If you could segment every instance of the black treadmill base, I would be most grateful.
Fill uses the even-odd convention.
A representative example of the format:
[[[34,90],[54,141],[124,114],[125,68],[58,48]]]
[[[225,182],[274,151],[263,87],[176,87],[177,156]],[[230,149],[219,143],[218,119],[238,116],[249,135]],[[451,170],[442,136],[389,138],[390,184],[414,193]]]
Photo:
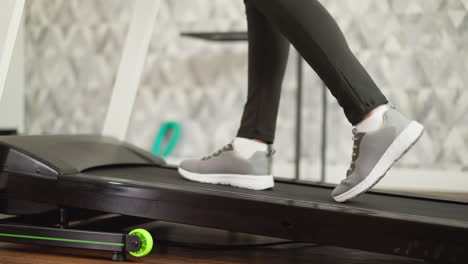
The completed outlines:
[[[379,203],[384,207],[390,201],[406,201],[407,209],[411,209],[413,203],[432,208],[433,214],[442,213],[433,211],[440,209],[450,216],[449,208],[460,209],[467,208],[463,204],[400,197],[376,195],[370,193],[358,199],[356,203],[341,205],[320,198],[323,192],[328,196],[329,189],[320,187],[311,187],[289,184],[277,184],[275,191],[257,192],[224,187],[199,184],[186,181],[179,178],[175,170],[160,169],[161,175],[152,176],[160,186],[134,186],[125,183],[125,179],[114,178],[108,170],[105,175],[108,182],[100,181],[97,176],[93,182],[87,175],[60,181],[57,187],[58,192],[46,193],[52,182],[19,175],[9,178],[12,184],[6,193],[12,198],[18,196],[53,204],[60,200],[60,205],[99,211],[212,228],[280,238],[296,241],[315,243],[422,259],[450,263],[468,263],[468,256],[466,250],[468,243],[464,238],[468,237],[468,230],[461,220],[465,211],[459,211],[458,221],[441,219],[419,215],[417,217],[403,214],[389,213],[391,207],[387,206],[387,211],[377,211],[364,208],[372,208],[372,204]],[[278,198],[283,191],[291,200]],[[35,186],[34,190],[26,190],[20,186]],[[119,174],[125,175],[125,169],[119,168]],[[166,181],[177,181],[177,185],[170,184]],[[302,200],[294,197],[299,195],[305,195]],[[373,198],[382,200],[369,203]],[[144,166],[142,170],[155,170]],[[168,172],[178,178],[169,177]]]
[[[141,244],[140,239],[135,236],[124,234],[89,231],[59,228],[51,228],[32,226],[4,224],[0,224],[0,241],[14,243],[33,244],[60,247],[76,248],[109,251],[113,252],[112,259],[116,261],[121,261],[125,260],[125,255],[127,251],[138,251],[139,247],[134,246]]]
[[[175,169],[164,167],[164,162],[139,149],[105,137],[81,136],[36,136],[32,137],[0,137],[0,195],[7,200],[25,200],[59,207],[78,208],[205,227],[321,244],[410,257],[446,263],[468,263],[468,203],[463,202],[369,192],[346,204],[337,204],[330,197],[331,187],[278,182],[272,191],[254,191],[192,182],[182,179]]]

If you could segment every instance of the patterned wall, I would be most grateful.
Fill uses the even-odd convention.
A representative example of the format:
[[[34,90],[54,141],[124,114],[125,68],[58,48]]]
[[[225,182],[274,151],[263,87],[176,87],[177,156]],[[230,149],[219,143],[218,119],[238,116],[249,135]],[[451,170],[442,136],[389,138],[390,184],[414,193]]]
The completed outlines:
[[[406,167],[451,168],[468,168],[468,93],[463,84],[468,82],[468,17],[468,2],[460,0],[323,0],[344,31],[353,50],[374,77],[385,93],[408,116],[419,120],[427,126],[427,132],[419,145],[398,165]],[[182,142],[174,154],[174,158],[203,155],[224,144],[234,136],[238,126],[246,93],[247,52],[246,43],[218,44],[179,37],[180,31],[205,31],[246,30],[243,0],[164,0],[151,47],[128,134],[129,141],[148,149],[151,145],[156,132],[163,121],[174,120],[182,123],[184,131]],[[26,101],[26,128],[29,133],[97,133],[101,130],[131,13],[131,0],[28,0],[26,20],[26,62],[27,68]],[[303,157],[307,172],[316,173],[319,162],[322,84],[310,67],[304,67],[305,76]],[[277,143],[279,170],[284,174],[292,174],[295,109],[295,54],[292,54],[284,86],[278,125]],[[349,162],[351,153],[351,129],[334,99],[328,94],[329,141],[328,164],[333,165],[344,165]]]
[[[467,1],[451,0],[371,1],[359,1],[359,7],[355,6],[356,1],[327,1],[327,5],[346,33],[352,48],[387,95],[407,116],[417,119],[426,126],[426,132],[421,141],[399,165],[411,167],[440,168],[461,168],[468,169],[468,91],[465,85],[468,81],[467,68],[468,51],[467,47],[468,35]],[[329,144],[334,147],[329,156],[331,162],[339,163],[348,149],[342,147],[350,142],[343,136],[348,132],[334,100],[330,100],[331,119],[336,121],[329,122],[331,131],[341,131],[339,137],[330,140]]]

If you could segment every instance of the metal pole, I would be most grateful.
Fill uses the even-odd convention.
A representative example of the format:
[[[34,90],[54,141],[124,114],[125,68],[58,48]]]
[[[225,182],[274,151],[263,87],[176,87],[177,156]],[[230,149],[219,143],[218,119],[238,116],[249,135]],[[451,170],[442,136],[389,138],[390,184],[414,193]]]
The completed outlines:
[[[20,26],[24,8],[25,0],[17,0],[13,1],[9,1],[1,1],[0,6],[0,35],[1,33],[0,40],[0,102],[2,98],[7,77],[10,66],[11,60],[13,56],[14,49]]]
[[[295,179],[300,180],[301,159],[302,125],[302,105],[303,83],[303,77],[302,70],[303,60],[300,54],[298,52],[297,57],[297,84],[296,107],[296,126],[295,159]]]
[[[327,87],[323,82],[322,85],[322,124],[321,131],[322,135],[321,146],[321,178],[320,182],[324,183],[326,180],[326,162],[327,140]]]
[[[105,120],[102,134],[115,137],[121,140],[125,139],[133,108],[138,89],[143,72],[156,18],[160,5],[161,0],[139,0],[134,2],[134,6],[133,17],[130,23],[125,44],[116,79],[112,93],[107,115]]]
[[[67,209],[61,207],[59,210],[59,214],[60,220],[59,226],[61,229],[65,229],[69,227],[69,222]]]

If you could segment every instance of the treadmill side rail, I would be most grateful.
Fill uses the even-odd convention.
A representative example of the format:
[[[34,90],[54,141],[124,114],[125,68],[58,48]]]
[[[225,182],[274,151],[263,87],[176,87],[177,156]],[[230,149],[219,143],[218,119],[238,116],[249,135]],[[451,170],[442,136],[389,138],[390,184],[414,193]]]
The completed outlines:
[[[141,245],[141,241],[137,236],[125,234],[76,230],[68,229],[52,228],[31,226],[0,224],[0,241],[5,242],[43,245],[61,247],[77,248],[99,250],[114,252],[113,259],[118,256],[120,261],[125,260],[125,253],[128,251],[138,251]]]

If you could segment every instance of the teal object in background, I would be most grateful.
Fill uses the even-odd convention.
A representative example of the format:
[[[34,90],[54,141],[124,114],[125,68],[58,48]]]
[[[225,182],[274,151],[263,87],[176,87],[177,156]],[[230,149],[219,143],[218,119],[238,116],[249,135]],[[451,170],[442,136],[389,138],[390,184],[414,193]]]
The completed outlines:
[[[166,157],[170,155],[173,150],[176,146],[180,139],[181,133],[181,127],[179,123],[175,122],[166,122],[162,124],[162,125],[156,137],[152,150],[152,154],[162,157]],[[163,151],[161,148],[163,147],[163,143],[166,143],[168,140],[167,144],[164,144],[166,147]]]

